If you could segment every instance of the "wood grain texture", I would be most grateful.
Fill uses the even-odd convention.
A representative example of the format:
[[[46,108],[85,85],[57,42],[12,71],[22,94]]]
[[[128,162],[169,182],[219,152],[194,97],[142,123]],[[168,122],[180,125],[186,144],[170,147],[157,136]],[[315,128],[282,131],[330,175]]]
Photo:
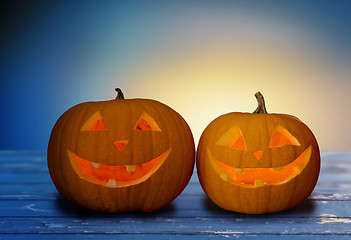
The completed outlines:
[[[270,239],[351,239],[351,152],[343,151],[328,151],[322,152],[322,168],[318,183],[313,193],[307,200],[297,207],[288,211],[273,214],[255,215],[240,214],[223,210],[211,202],[201,189],[195,172],[189,184],[182,194],[173,202],[161,210],[151,213],[136,213],[108,214],[90,211],[70,204],[59,195],[51,181],[46,164],[46,154],[41,152],[0,151],[0,239],[71,239],[188,239]]]

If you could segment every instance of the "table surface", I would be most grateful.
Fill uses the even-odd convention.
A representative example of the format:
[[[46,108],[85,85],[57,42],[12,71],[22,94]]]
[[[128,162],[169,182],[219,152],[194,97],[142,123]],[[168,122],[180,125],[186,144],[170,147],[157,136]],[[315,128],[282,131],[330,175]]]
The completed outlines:
[[[16,151],[0,151],[0,239],[84,239],[185,239],[189,238],[194,239],[273,239],[351,239],[351,151],[323,151],[321,172],[318,183],[311,196],[300,205],[293,209],[280,213],[260,215],[249,215],[236,213],[223,210],[210,201],[202,190],[195,171],[191,181],[181,195],[169,205],[158,211],[151,213],[126,213],[112,214],[89,211],[75,206],[63,199],[56,190],[50,179],[46,163],[46,154],[42,152]]]

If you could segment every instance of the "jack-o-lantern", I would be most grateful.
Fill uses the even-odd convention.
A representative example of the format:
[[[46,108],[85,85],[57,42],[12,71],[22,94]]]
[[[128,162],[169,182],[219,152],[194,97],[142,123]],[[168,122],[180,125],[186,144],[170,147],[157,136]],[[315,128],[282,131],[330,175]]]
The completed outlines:
[[[234,112],[223,115],[212,121],[203,132],[200,139],[197,152],[197,171],[202,188],[212,201],[222,208],[233,211],[252,214],[258,214],[276,212],[292,208],[306,199],[312,192],[318,179],[320,167],[320,156],[318,144],[313,134],[308,127],[297,118],[293,116],[282,114],[267,114],[263,97],[259,92],[255,95],[260,105],[254,113],[244,113]]]
[[[119,92],[116,100],[81,103],[67,110],[57,121],[52,131],[49,142],[47,156],[49,172],[56,187],[63,197],[77,204],[94,210],[112,212],[139,211],[147,212],[157,210],[174,200],[182,191],[190,180],[195,162],[195,148],[192,134],[186,122],[179,114],[169,107],[157,101],[148,99],[125,99],[120,89],[115,89]]]

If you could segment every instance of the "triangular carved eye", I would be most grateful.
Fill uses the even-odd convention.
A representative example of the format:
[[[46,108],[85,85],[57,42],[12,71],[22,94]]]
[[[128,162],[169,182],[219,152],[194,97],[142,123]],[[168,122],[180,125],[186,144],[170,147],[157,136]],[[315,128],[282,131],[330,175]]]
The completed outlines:
[[[274,129],[274,130],[269,143],[268,147],[271,148],[280,147],[286,145],[291,145],[300,146],[300,144],[298,140],[286,129],[279,125]]]
[[[216,144],[218,145],[245,151],[247,150],[246,144],[242,133],[239,127],[240,126],[235,126],[231,128],[226,132],[222,136],[217,142]]]
[[[139,118],[133,129],[135,130],[152,131],[161,131],[161,130],[156,122],[150,115],[145,112],[143,112]]]
[[[84,124],[81,129],[81,131],[107,131],[107,129],[104,122],[100,112],[99,111],[95,113],[84,123]]]

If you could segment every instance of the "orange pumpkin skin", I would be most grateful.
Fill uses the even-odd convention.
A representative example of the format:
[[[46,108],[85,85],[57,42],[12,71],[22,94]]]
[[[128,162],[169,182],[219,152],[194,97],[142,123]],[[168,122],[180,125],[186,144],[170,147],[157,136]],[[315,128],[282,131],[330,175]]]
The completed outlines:
[[[161,208],[176,198],[184,189],[191,177],[195,160],[195,148],[192,134],[185,120],[176,112],[169,107],[155,100],[141,99],[117,99],[108,101],[81,103],[67,110],[57,121],[52,131],[49,142],[47,154],[48,166],[51,178],[57,189],[63,197],[74,203],[93,210],[109,212],[118,212],[137,211],[150,212]]]
[[[318,144],[313,134],[307,126],[295,117],[282,114],[265,114],[237,113],[233,112],[218,117],[209,124],[201,135],[197,151],[197,172],[202,188],[211,200],[219,206],[227,210],[251,214],[259,214],[276,212],[293,208],[305,200],[312,192],[318,179],[320,168],[320,156]]]

